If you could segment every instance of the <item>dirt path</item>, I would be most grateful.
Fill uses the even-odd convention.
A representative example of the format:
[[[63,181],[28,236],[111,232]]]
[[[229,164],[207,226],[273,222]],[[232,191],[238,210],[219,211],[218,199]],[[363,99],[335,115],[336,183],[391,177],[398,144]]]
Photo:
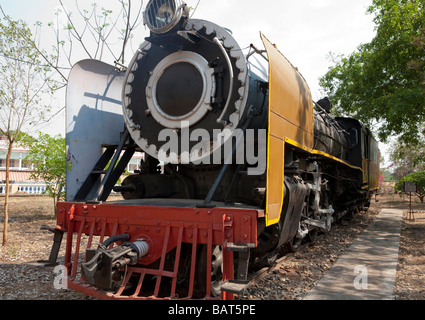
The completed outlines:
[[[391,207],[406,210],[403,217],[402,224],[402,228],[400,242],[399,257],[394,294],[396,300],[425,300],[425,203],[421,203],[416,199],[412,197],[412,208],[415,213],[413,215],[416,220],[410,220],[407,211],[409,207],[409,197],[405,196],[401,197],[396,195],[385,197],[378,197],[382,200],[375,204],[376,208]]]

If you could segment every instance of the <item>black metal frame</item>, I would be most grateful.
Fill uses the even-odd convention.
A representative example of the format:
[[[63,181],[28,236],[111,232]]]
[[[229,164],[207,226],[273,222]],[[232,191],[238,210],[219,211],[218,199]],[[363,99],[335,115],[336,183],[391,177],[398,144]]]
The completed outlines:
[[[77,193],[75,197],[74,201],[79,201],[102,202],[106,201],[118,180],[124,171],[136,150],[134,143],[127,143],[129,136],[128,130],[126,130],[121,139],[119,146],[107,146],[105,151],[102,155]],[[94,196],[90,199],[88,198],[92,191],[95,191]],[[121,154],[125,148],[125,152],[121,157]],[[100,178],[100,185],[97,184]]]

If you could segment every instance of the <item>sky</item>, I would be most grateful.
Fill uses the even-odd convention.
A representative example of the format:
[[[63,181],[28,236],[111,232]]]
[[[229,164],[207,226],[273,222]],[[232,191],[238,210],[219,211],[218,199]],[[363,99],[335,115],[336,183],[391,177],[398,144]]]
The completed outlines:
[[[310,87],[314,100],[318,100],[324,96],[320,89],[318,78],[325,74],[332,63],[329,59],[329,53],[340,54],[349,54],[355,51],[360,44],[370,42],[374,36],[374,29],[373,16],[366,14],[367,7],[372,4],[372,0],[282,0],[278,1],[266,0],[200,0],[193,18],[209,20],[232,31],[241,48],[254,44],[258,47],[263,47],[259,36],[260,30],[271,41],[276,44],[279,49],[303,75]],[[0,4],[5,12],[14,19],[21,19],[32,25],[37,21],[42,21],[46,27],[48,22],[55,20],[55,11],[59,6],[59,0],[0,0]],[[65,112],[61,112],[41,129],[48,133],[65,135]],[[119,12],[120,6],[118,0],[99,0],[99,6]],[[41,41],[47,48],[50,41],[55,41],[54,36],[51,30],[42,29]],[[148,34],[148,30],[141,24],[133,40],[139,45]],[[65,105],[64,92],[59,92],[54,102],[59,110]],[[75,6],[75,0],[62,0],[69,11],[77,13]],[[198,0],[186,0],[187,4],[192,7],[197,7]],[[77,0],[81,6],[87,6],[93,2],[88,0]],[[87,58],[82,51],[80,57],[74,57],[75,61]],[[140,5],[141,1],[132,0],[134,6]],[[108,63],[113,64],[113,58],[106,58]]]

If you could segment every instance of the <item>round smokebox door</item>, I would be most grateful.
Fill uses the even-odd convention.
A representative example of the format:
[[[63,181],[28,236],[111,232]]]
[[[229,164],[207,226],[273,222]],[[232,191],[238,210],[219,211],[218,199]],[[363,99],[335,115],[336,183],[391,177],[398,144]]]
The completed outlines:
[[[215,94],[216,87],[214,74],[214,70],[209,65],[205,58],[194,52],[183,51],[171,54],[162,60],[151,73],[146,92],[147,102],[149,110],[156,121],[165,127],[174,129],[182,127],[182,122],[189,122],[189,127],[202,120],[211,109],[211,100]]]
[[[158,107],[163,111],[163,113],[172,117],[183,117],[186,115],[191,113],[198,105],[202,97],[204,90],[204,84],[203,77],[195,66],[186,62],[179,62],[166,68],[158,80],[156,88],[156,99],[158,103]]]

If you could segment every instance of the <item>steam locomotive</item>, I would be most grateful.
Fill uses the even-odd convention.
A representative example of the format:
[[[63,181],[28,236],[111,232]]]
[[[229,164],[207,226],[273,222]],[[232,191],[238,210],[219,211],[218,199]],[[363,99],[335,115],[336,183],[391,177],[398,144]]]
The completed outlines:
[[[66,232],[65,269],[69,288],[103,299],[150,299],[175,298],[230,299],[245,288],[250,270],[273,262],[282,246],[295,252],[303,241],[313,241],[318,232],[328,232],[335,221],[365,208],[378,188],[379,150],[370,130],[355,119],[330,116],[331,102],[326,98],[314,103],[305,79],[262,33],[265,51],[251,45],[248,52],[241,49],[229,30],[205,20],[190,19],[187,5],[179,0],[150,0],[144,13],[145,23],[151,31],[126,69],[94,60],[85,60],[76,64],[70,73],[67,96],[67,200],[57,204],[57,224],[53,254],[57,256],[60,240]],[[138,170],[118,183],[135,152],[142,152],[144,157]],[[122,193],[122,200],[110,200],[111,192]]]

